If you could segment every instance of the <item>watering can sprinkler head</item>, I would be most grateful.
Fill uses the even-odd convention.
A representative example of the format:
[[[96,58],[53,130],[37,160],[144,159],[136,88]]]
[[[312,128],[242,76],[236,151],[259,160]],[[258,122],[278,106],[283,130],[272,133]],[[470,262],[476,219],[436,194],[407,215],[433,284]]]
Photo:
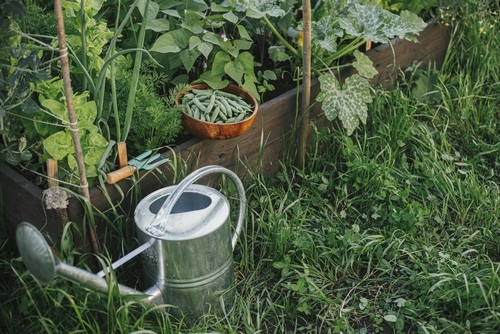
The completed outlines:
[[[24,263],[32,275],[42,284],[49,285],[57,275],[66,279],[102,293],[107,293],[109,288],[108,283],[105,279],[89,272],[76,267],[71,266],[59,261],[54,255],[45,239],[38,229],[31,224],[26,222],[21,222],[16,229],[16,237],[17,245]],[[161,291],[155,286],[154,286],[143,292],[134,289],[120,284],[117,284],[121,296],[130,295],[144,295],[143,302],[154,305],[163,304]]]

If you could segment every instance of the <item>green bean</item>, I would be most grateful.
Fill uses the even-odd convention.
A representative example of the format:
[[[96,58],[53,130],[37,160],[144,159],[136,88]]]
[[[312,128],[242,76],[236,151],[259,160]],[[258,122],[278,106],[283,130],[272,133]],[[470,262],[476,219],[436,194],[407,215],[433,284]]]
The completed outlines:
[[[194,97],[192,101],[193,101],[193,102],[200,110],[204,111],[206,110],[206,106],[201,103],[198,99],[197,97]]]
[[[190,106],[188,105],[190,104],[186,104],[185,106],[186,108],[186,112],[188,115],[193,116],[193,113]]]
[[[246,116],[244,115],[246,114],[242,113],[240,114],[236,117],[235,122],[240,122],[238,121],[244,120],[242,119]]]
[[[228,117],[232,117],[232,109],[230,105],[228,104],[227,100],[223,97],[219,97],[219,101],[221,102],[224,107],[225,113]]]
[[[208,104],[205,110],[205,113],[208,114],[211,112],[215,102],[216,95],[214,94],[213,93]]]
[[[220,107],[216,107],[210,118],[210,122],[215,122],[215,121],[217,118],[220,112]]]

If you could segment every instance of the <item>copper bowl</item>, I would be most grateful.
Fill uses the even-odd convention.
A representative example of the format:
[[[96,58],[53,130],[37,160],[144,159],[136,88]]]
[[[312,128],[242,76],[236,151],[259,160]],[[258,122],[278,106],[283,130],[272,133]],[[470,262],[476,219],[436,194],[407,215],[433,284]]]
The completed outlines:
[[[244,101],[253,106],[254,110],[250,117],[239,122],[223,124],[218,124],[211,122],[203,121],[193,117],[183,111],[182,118],[182,126],[192,134],[198,137],[206,139],[214,139],[218,140],[234,138],[243,134],[251,127],[257,115],[258,109],[258,105],[256,99],[246,90],[236,85],[230,84],[221,90],[242,97]],[[178,105],[182,104],[182,96],[190,91],[189,89],[184,89],[177,94],[175,103]],[[205,84],[191,84],[192,89],[206,89],[209,87]]]

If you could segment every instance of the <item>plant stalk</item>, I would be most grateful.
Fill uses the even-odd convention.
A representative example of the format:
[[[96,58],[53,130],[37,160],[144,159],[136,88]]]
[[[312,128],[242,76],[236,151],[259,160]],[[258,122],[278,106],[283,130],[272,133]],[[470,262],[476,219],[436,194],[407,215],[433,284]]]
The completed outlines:
[[[272,32],[283,44],[294,56],[298,57],[300,56],[299,51],[292,46],[277,30],[271,23],[266,15],[265,14],[262,18],[268,27]]]
[[[123,131],[122,138],[119,138],[119,141],[126,141],[131,126],[133,110],[139,77],[140,73],[140,69],[142,60],[142,52],[137,52],[135,58],[134,67],[131,80],[131,85],[128,98]],[[137,47],[139,49],[143,48],[146,28],[148,19],[148,10],[150,2],[151,1],[147,0],[145,5],[143,21],[142,22],[138,38]]]
[[[79,173],[81,187],[83,196],[85,197],[88,203],[90,203],[90,197],[89,188],[87,180],[82,149],[80,139],[78,132],[78,123],[74,109],[73,98],[73,94],[71,86],[68,56],[68,52],[65,37],[64,23],[62,9],[62,0],[54,0],[54,6],[59,45],[61,66],[65,95],[70,123],[70,128],[72,136],[75,152]],[[91,242],[94,253],[99,254],[99,249],[93,226],[89,220],[87,220]]]

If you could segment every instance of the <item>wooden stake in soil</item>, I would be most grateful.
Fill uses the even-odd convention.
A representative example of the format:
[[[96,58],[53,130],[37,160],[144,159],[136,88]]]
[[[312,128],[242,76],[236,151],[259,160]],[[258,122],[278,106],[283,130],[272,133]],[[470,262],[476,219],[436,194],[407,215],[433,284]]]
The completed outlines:
[[[303,87],[301,105],[301,117],[298,153],[296,159],[296,167],[303,168],[309,133],[309,112],[311,89],[311,7],[310,0],[302,0],[303,24]]]
[[[51,158],[47,160],[47,174],[49,179],[48,184],[48,189],[44,192],[45,204],[47,209],[55,210],[58,217],[64,227],[69,221],[67,212],[68,200],[68,195],[64,189],[58,187],[59,181],[57,176],[58,172],[58,164],[57,160]]]
[[[366,42],[365,51],[367,51],[371,50],[372,46],[372,42],[371,40],[367,40]]]
[[[57,178],[58,168],[58,164],[57,160],[51,158],[47,160],[47,173],[49,180],[48,179],[48,184],[49,188],[56,187],[59,183]]]
[[[80,185],[83,195],[90,204],[90,194],[86,174],[82,149],[78,132],[78,124],[74,108],[73,100],[73,96],[70,79],[68,56],[68,51],[66,43],[62,7],[62,0],[54,0],[54,5],[56,20],[56,24],[58,35],[59,46],[61,66],[66,100],[70,124],[70,128],[74,145],[80,180]],[[88,227],[92,246],[94,253],[99,254],[99,249],[94,229],[90,220],[87,220]]]
[[[128,165],[127,151],[126,144],[125,142],[119,142],[118,144],[117,142],[118,153],[119,167],[122,168]]]

